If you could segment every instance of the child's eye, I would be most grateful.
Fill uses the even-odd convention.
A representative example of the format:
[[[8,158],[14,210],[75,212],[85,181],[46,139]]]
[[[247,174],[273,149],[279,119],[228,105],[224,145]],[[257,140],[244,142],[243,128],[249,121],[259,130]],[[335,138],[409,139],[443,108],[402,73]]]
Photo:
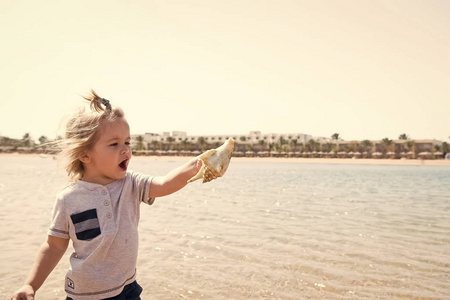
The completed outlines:
[[[125,142],[125,145],[128,145],[126,146],[130,145],[130,142]]]
[[[113,146],[114,147],[118,145],[118,143],[114,143],[109,146]]]

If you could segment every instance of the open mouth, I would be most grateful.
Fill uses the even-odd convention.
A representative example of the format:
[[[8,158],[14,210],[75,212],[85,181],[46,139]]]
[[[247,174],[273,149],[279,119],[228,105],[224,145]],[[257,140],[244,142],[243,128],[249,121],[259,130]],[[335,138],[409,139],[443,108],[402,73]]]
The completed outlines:
[[[119,165],[120,168],[125,171],[127,170],[127,166],[128,160],[127,158],[126,160],[122,161]]]

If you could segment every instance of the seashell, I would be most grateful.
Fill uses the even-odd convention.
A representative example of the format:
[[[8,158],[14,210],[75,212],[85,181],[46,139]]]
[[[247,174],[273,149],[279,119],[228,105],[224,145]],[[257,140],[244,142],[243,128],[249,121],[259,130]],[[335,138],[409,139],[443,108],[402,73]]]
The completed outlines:
[[[234,149],[234,140],[230,137],[224,144],[217,148],[209,150],[200,155],[199,157],[202,161],[202,166],[198,173],[195,176],[188,180],[188,183],[192,182],[198,179],[203,178],[203,184],[224,175],[229,165],[232,153]]]

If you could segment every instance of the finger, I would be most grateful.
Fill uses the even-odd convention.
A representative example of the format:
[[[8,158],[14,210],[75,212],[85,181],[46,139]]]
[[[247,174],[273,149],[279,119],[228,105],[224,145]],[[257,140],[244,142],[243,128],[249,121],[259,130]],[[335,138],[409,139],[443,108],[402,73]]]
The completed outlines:
[[[201,159],[197,159],[196,166],[197,169],[200,170],[203,164],[202,160]]]
[[[14,294],[11,298],[11,300],[22,300],[21,296],[19,295]]]

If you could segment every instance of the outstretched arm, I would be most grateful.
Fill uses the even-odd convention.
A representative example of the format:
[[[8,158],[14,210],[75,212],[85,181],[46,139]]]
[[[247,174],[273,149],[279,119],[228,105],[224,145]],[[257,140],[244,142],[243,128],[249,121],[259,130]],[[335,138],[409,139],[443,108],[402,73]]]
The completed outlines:
[[[190,160],[185,164],[173,170],[164,176],[158,176],[153,178],[150,189],[149,196],[150,198],[154,198],[169,195],[179,190],[187,185],[187,181],[195,175],[196,175],[202,165],[202,161],[197,157]]]
[[[23,286],[18,290],[14,294],[11,298],[13,300],[25,300],[34,299],[35,292],[41,287],[45,280],[58,263],[68,247],[69,240],[51,236],[48,236],[47,240],[42,245],[38,252],[38,254],[34,264]]]

